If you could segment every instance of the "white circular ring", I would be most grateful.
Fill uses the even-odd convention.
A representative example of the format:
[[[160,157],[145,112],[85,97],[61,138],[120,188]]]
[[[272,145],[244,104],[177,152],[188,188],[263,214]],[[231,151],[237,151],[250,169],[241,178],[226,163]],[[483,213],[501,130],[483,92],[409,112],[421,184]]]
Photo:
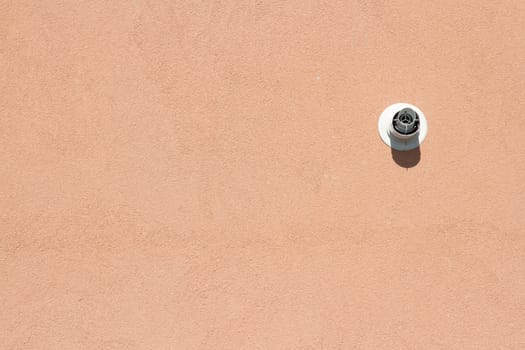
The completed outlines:
[[[382,113],[379,118],[378,127],[379,134],[384,143],[395,150],[406,151],[416,148],[421,144],[422,144],[428,133],[428,123],[422,111],[416,106],[406,103],[396,103],[387,107]],[[420,121],[418,134],[411,138],[404,140],[395,137],[390,134],[391,126],[394,115],[404,108],[411,108],[418,114]]]

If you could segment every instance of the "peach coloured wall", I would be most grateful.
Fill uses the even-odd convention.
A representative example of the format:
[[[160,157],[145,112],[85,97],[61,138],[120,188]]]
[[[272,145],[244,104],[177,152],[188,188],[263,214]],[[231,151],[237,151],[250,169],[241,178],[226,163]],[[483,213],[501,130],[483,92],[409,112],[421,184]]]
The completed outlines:
[[[0,7],[0,349],[525,349],[525,2],[520,0],[410,1],[230,1],[31,1],[1,1]],[[429,135],[418,153],[394,154],[377,137],[377,118],[384,108],[394,102],[411,102],[423,110],[430,123]]]

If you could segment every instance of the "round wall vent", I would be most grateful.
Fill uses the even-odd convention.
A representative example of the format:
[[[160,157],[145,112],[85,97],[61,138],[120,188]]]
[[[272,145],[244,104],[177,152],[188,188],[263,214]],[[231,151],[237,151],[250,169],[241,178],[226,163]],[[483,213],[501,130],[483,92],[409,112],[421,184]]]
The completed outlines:
[[[423,142],[426,137],[428,130],[428,123],[422,111],[417,107],[407,103],[396,103],[386,108],[380,116],[378,123],[378,129],[380,136],[384,143],[395,150],[406,151],[416,148]]]

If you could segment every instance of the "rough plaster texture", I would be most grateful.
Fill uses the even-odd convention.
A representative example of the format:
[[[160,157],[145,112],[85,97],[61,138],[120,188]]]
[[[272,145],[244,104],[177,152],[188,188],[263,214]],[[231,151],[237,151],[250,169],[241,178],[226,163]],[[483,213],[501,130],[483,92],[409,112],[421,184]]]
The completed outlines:
[[[18,1],[0,1],[0,231],[0,349],[525,349],[525,1],[499,1],[221,1]],[[408,155],[392,154],[377,136],[377,117],[388,104],[401,101],[417,104],[429,118],[430,134],[421,149]]]

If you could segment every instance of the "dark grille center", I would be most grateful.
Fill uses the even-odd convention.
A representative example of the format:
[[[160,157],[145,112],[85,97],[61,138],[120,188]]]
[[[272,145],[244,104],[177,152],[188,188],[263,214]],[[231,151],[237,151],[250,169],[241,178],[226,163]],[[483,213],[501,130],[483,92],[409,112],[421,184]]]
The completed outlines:
[[[413,109],[409,108],[405,108],[395,114],[393,120],[393,126],[395,130],[401,134],[405,135],[409,135],[413,134],[418,131],[419,127],[419,117],[417,113]]]

